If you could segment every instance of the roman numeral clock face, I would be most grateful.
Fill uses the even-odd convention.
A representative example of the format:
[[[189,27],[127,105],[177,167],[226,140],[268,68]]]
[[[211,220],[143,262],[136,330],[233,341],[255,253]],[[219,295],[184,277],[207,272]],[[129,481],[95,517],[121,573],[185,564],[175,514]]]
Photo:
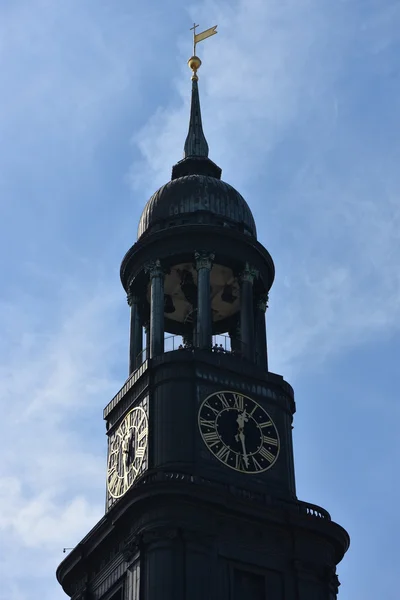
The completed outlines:
[[[139,406],[131,410],[124,418],[110,441],[110,446],[108,462],[107,481],[107,486],[109,494],[114,498],[119,498],[124,495],[144,469],[147,452],[148,428],[148,422],[147,415],[143,407]]]
[[[270,416],[259,404],[249,397],[230,391],[221,391],[208,396],[201,404],[198,415],[198,422],[201,435],[207,447],[217,459],[229,467],[243,473],[254,474],[262,472],[272,467],[278,458],[280,445],[278,432]]]

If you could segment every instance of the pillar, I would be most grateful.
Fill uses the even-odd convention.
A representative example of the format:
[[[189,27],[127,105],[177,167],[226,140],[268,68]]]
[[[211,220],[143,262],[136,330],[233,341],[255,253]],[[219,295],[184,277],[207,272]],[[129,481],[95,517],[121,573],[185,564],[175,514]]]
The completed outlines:
[[[198,300],[197,304],[196,345],[200,348],[211,349],[212,343],[212,321],[211,302],[210,279],[210,272],[212,268],[212,262],[214,258],[214,254],[203,251],[199,252],[195,251],[196,269],[198,274],[197,281],[197,295]]]
[[[146,360],[149,359],[150,353],[150,322],[149,318],[144,322],[143,327],[144,327],[145,343],[145,348],[144,357]]]
[[[268,294],[263,294],[257,299],[255,307],[255,334],[256,364],[262,367],[265,367],[268,371],[267,339],[266,334],[266,328],[265,315],[267,307],[268,298]]]
[[[254,313],[253,290],[253,283],[254,279],[257,275],[257,271],[249,266],[247,262],[245,268],[240,276],[241,292],[240,315],[240,324],[242,348],[242,353],[243,357],[254,362]]]
[[[150,277],[151,290],[150,295],[150,358],[163,354],[164,350],[164,272],[158,259],[146,265],[145,270],[149,273]]]
[[[181,532],[172,526],[171,528],[161,526],[144,532],[142,536],[143,560],[143,573],[141,585],[141,591],[143,591],[143,597],[147,600],[163,600],[171,598],[178,600],[184,600],[185,596],[185,576],[184,553],[183,543],[181,539]]]
[[[236,355],[241,355],[241,339],[240,326],[239,313],[234,318],[231,326],[228,332],[230,339],[231,352]]]
[[[129,356],[129,376],[142,362],[142,327],[139,309],[139,298],[129,290],[127,297],[128,304],[130,307],[130,333]]]

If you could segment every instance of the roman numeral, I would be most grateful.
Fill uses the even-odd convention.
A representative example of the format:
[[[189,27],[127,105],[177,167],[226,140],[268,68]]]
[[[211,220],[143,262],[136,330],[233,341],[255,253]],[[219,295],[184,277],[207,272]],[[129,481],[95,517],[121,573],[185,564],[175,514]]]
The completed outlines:
[[[262,465],[258,462],[254,456],[250,457],[252,458],[254,465],[256,471],[261,471],[263,469]]]
[[[220,400],[223,407],[224,408],[230,408],[230,405],[224,394],[217,394],[218,399]]]
[[[241,411],[245,410],[244,409],[244,397],[238,394],[234,394],[233,396],[234,398],[234,402],[233,407],[238,410]]]
[[[136,448],[135,457],[139,457],[140,458],[144,456],[145,452],[145,448],[144,446]]]
[[[243,458],[240,454],[237,454],[235,457],[235,468],[239,470],[244,471],[246,470],[246,467]]]
[[[111,480],[109,479],[115,475],[118,476],[117,472],[116,474],[117,465],[115,464],[109,466],[108,473],[107,475],[109,480]]]
[[[275,456],[263,446],[262,446],[259,452],[260,455],[271,463],[275,458]]]
[[[111,476],[111,479],[109,479],[109,487],[110,493],[114,494],[114,488],[118,480],[118,475],[116,471],[114,471]]]
[[[211,420],[207,420],[201,417],[200,418],[199,422],[201,427],[206,427],[215,428],[215,422]]]
[[[257,410],[258,406],[257,404],[254,404],[253,408],[249,413],[248,411],[249,416],[252,416],[256,410]]]
[[[147,436],[148,430],[147,432],[147,427],[144,429],[138,434],[137,439],[138,443],[140,443],[140,442],[143,438]]]
[[[227,462],[228,462],[231,450],[225,446],[222,446],[222,447],[216,454],[217,457],[225,463],[227,464]]]
[[[113,453],[110,453],[109,458],[108,465],[109,463],[109,470],[111,470],[111,468],[115,469],[116,467],[116,460],[117,456],[115,452],[111,452]]]
[[[278,441],[277,439],[266,436],[263,436],[263,443],[265,444],[269,444],[274,446],[278,446]]]
[[[270,420],[267,421],[259,424],[259,426],[262,428],[266,428],[272,426],[272,421]]]
[[[117,453],[119,448],[120,441],[119,434],[117,434],[112,441],[111,445],[111,449],[112,453]]]
[[[118,482],[116,486],[116,495],[120,496],[123,493],[124,489],[124,481],[121,477]]]
[[[212,432],[203,433],[203,437],[205,441],[209,446],[210,447],[212,447],[220,442],[220,439],[216,431],[210,431]]]
[[[211,410],[216,415],[220,414],[219,413],[219,411],[213,407],[207,402],[209,401],[205,402],[204,407]]]

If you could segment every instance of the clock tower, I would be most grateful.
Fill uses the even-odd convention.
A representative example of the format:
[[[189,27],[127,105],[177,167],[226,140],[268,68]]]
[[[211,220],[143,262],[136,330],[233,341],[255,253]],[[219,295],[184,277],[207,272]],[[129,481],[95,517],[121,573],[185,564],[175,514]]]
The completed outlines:
[[[192,91],[189,129],[184,148],[184,158],[173,166],[171,180],[153,194],[141,214],[137,240],[122,260],[121,279],[130,307],[129,377],[104,410],[108,443],[105,515],[57,568],[57,578],[69,598],[80,600],[335,600],[339,587],[335,569],[349,546],[348,533],[333,521],[326,510],[296,497],[292,434],[292,423],[295,407],[293,388],[281,376],[268,371],[265,313],[275,266],[268,251],[257,239],[256,226],[250,208],[239,192],[221,179],[221,168],[208,158],[208,145],[202,129],[197,73],[202,61],[194,55],[188,63],[192,71]]]

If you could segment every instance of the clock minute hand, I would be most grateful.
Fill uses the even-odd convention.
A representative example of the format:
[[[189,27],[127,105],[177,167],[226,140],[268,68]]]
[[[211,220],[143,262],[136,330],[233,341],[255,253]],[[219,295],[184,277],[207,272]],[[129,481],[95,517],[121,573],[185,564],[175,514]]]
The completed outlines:
[[[123,442],[122,449],[123,455],[124,475],[124,480],[125,486],[127,486],[128,480],[128,470],[129,450],[129,442],[130,441],[125,438]]]
[[[249,460],[247,454],[245,442],[245,436],[242,429],[239,429],[239,431],[238,436],[241,442],[243,451],[243,459],[246,466],[247,468],[249,465]]]
[[[244,423],[248,421],[248,418],[245,410],[239,414],[236,420],[238,424],[238,433],[235,437],[237,441],[240,439],[242,445],[244,462],[247,468],[249,465],[249,460],[247,454],[245,443]]]

